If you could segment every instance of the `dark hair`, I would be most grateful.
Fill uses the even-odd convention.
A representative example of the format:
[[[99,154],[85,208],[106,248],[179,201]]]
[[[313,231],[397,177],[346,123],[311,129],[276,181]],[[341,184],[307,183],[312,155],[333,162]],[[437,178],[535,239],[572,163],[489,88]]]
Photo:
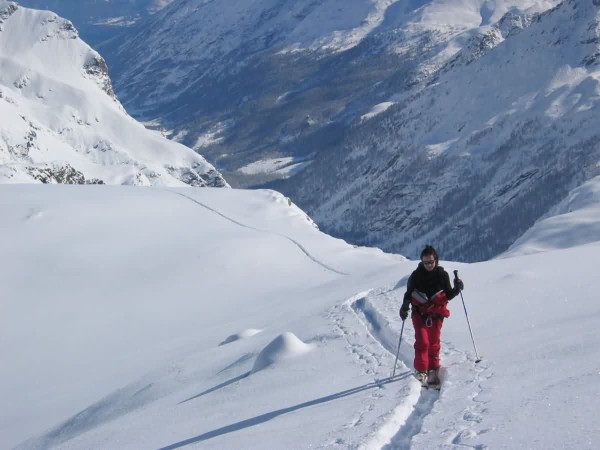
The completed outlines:
[[[434,247],[428,244],[425,247],[422,251],[419,259],[423,259],[424,256],[433,256],[437,264],[439,258],[437,253]]]

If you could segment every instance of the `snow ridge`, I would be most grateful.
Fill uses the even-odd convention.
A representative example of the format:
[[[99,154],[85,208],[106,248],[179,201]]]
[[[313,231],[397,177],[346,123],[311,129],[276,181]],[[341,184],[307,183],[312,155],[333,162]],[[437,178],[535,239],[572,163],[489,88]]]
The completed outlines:
[[[199,201],[194,198],[182,193],[176,193],[179,195],[214,213],[235,224],[241,227],[249,229],[257,232],[264,233],[274,234],[287,240],[293,244],[312,261],[327,270],[334,273],[345,276],[350,274],[338,270],[327,265],[311,254],[301,243],[289,236],[284,234],[260,229],[244,224],[230,217],[229,217],[215,209]]]

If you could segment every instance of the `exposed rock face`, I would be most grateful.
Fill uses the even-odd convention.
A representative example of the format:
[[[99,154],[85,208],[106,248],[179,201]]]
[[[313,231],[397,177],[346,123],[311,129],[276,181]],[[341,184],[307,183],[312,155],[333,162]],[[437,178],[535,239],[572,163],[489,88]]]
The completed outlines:
[[[87,182],[84,175],[68,164],[62,166],[58,165],[52,165],[48,167],[28,167],[27,169],[30,175],[35,179],[45,184],[102,184],[102,182]]]
[[[98,55],[90,55],[83,68],[86,74],[96,79],[99,85],[106,94],[116,99],[115,93],[114,93],[111,80],[109,76],[107,65],[103,58]]]

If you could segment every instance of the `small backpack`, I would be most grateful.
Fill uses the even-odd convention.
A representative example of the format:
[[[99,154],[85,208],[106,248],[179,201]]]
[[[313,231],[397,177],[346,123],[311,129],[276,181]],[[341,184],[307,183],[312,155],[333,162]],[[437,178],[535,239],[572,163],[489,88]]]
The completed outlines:
[[[429,299],[426,294],[416,289],[414,289],[411,294],[411,303],[416,311],[425,316],[440,317],[444,317],[446,318],[450,316],[450,312],[446,306],[448,302],[447,296],[442,289],[430,297]]]

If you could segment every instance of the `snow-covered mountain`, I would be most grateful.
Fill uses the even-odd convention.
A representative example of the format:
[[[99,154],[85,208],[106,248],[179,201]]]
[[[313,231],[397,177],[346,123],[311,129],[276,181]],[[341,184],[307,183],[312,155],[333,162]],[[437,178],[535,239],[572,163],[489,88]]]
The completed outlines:
[[[309,1],[262,0],[202,3],[180,0],[166,7],[125,40],[101,47],[115,75],[116,92],[135,115],[158,120],[170,129],[171,137],[201,152],[222,171],[234,186],[260,185],[276,177],[284,180],[266,185],[280,190],[302,206],[326,231],[351,240],[414,256],[425,241],[437,242],[452,259],[483,260],[506,250],[516,239],[572,189],[597,174],[598,149],[598,2],[593,0],[538,1],[428,0],[406,2],[389,0]]]
[[[410,320],[403,329],[397,315],[408,275],[417,263],[376,249],[354,246],[321,233],[306,213],[282,194],[267,190],[0,184],[0,399],[0,447],[21,449],[271,449],[537,449],[598,449],[600,438],[595,421],[600,380],[599,303],[591,300],[600,245],[600,222],[598,160],[599,0],[568,0],[540,15],[508,7],[508,1],[374,1],[355,4],[386,7],[380,27],[394,17],[421,18],[406,29],[423,31],[423,42],[437,45],[413,48],[412,69],[385,79],[344,108],[348,126],[326,145],[314,135],[314,153],[274,153],[244,166],[244,173],[257,178],[266,167],[293,175],[283,187],[295,193],[338,231],[415,251],[428,238],[440,248],[447,271],[459,270],[466,286],[464,297],[452,300],[443,331],[441,392],[423,391],[411,375],[414,338]],[[0,176],[3,181],[92,182],[174,185],[220,177],[199,155],[148,130],[128,116],[115,98],[101,57],[78,40],[72,25],[52,14],[30,11],[0,0]],[[368,19],[345,33],[337,31],[341,14],[331,14],[333,24],[327,53],[310,27],[287,52],[313,64],[331,65],[320,73],[350,66],[350,54],[365,68],[367,49],[377,49]],[[509,245],[502,233],[519,237],[500,258],[470,265],[448,260],[450,251],[480,256]],[[225,149],[243,128],[233,120],[197,142]],[[304,133],[285,135],[285,142],[310,142],[311,129],[322,126],[314,116],[303,117]],[[445,36],[418,27],[438,21],[453,24]],[[465,305],[483,361],[476,365]],[[549,8],[553,2],[520,2],[522,7]],[[389,379],[402,331],[396,378]],[[311,2],[316,10],[328,4],[342,8],[350,2]],[[196,164],[198,178],[180,176]],[[294,100],[293,92],[284,94],[278,104]],[[405,229],[415,234],[410,243],[403,242]],[[111,145],[99,150],[92,144],[101,140]],[[275,112],[265,123],[277,124]],[[431,56],[417,62],[418,52]]]
[[[311,215],[330,232],[413,255],[426,242],[435,242],[454,258],[465,260],[483,260],[504,251],[538,219],[566,197],[569,191],[599,173],[600,147],[600,5],[590,0],[568,0],[532,20],[510,14],[471,41],[425,85],[393,99],[394,105],[384,113],[353,128],[341,142],[319,156],[308,170],[292,178],[282,190],[308,209]]]
[[[599,203],[600,180],[596,178],[572,193],[556,214],[530,229],[530,241],[522,241],[510,257],[472,264],[443,261],[446,271],[458,270],[465,283],[464,300],[482,361],[477,365],[461,298],[452,299],[442,333],[443,386],[440,392],[423,391],[411,375],[414,337],[411,321],[405,323],[395,378],[390,380],[401,328],[398,312],[408,275],[417,263],[370,248],[357,248],[320,233],[294,204],[273,191],[112,186],[0,185],[0,356],[0,448],[21,450],[142,449],[291,449],[381,450],[480,449],[597,450],[600,439],[595,417],[600,386],[600,303],[592,299],[600,256]]]
[[[413,50],[419,44],[432,44],[422,34],[437,35],[438,53],[450,38],[472,32],[497,22],[508,11],[525,11],[530,14],[544,10],[559,2],[534,0],[519,1],[503,0],[492,3],[487,1],[432,0],[405,2],[394,0],[351,0],[343,3],[335,0],[253,0],[233,0],[225,4],[210,1],[200,2],[181,0],[172,4],[150,19],[143,29],[115,44],[106,55],[116,62],[113,69],[119,74],[136,75],[143,84],[118,78],[126,97],[149,94],[144,100],[137,100],[137,106],[151,110],[155,103],[164,102],[193,93],[201,94],[206,84],[218,75],[225,77],[229,72],[247,74],[249,64],[264,61],[253,57],[269,57],[272,64],[278,64],[277,54],[285,64],[293,64],[294,56],[309,64],[314,57],[328,61],[331,54],[340,56],[348,50],[356,49],[349,57],[364,59],[362,44],[369,40],[377,54],[371,56],[375,61],[385,53],[388,58]],[[328,67],[306,67],[302,77],[311,72],[320,72]],[[288,72],[278,75],[283,79],[287,75],[291,81],[300,75]],[[252,98],[262,93],[257,89],[248,89],[247,95]],[[303,86],[298,86],[291,94],[300,94]],[[348,75],[338,70],[337,76],[343,79]],[[453,43],[456,52],[459,41]],[[274,92],[281,86],[271,86]],[[198,108],[207,108],[212,105],[202,105]],[[126,68],[122,61],[130,62]],[[194,72],[196,77],[187,77]]]
[[[101,1],[93,0],[19,0],[17,3],[25,7],[48,10],[68,19],[74,24],[84,41],[93,47],[100,42],[105,41],[114,37],[126,28],[134,26],[145,18],[161,9],[174,0],[105,0]]]
[[[128,115],[114,94],[105,62],[100,55],[81,40],[71,22],[46,11],[40,11],[19,7],[15,3],[0,0],[0,116],[0,181],[5,182],[92,183],[155,185],[227,186],[220,173],[200,155],[185,146],[168,140],[158,133],[147,129]]]
[[[236,171],[233,175],[242,185],[258,181],[243,169],[247,164],[286,157],[282,167],[312,160],[317,153],[327,150],[341,138],[350,124],[371,113],[381,103],[428,78],[455,54],[473,34],[499,20],[508,11],[518,11],[525,17],[548,8],[559,1],[526,0],[477,1],[441,0],[416,1],[378,0],[353,0],[342,2],[335,0],[233,0],[226,3],[180,0],[163,9],[129,34],[100,47],[101,53],[107,58],[119,97],[136,116],[160,120],[172,133],[173,138],[205,153],[210,160],[226,171]]]

